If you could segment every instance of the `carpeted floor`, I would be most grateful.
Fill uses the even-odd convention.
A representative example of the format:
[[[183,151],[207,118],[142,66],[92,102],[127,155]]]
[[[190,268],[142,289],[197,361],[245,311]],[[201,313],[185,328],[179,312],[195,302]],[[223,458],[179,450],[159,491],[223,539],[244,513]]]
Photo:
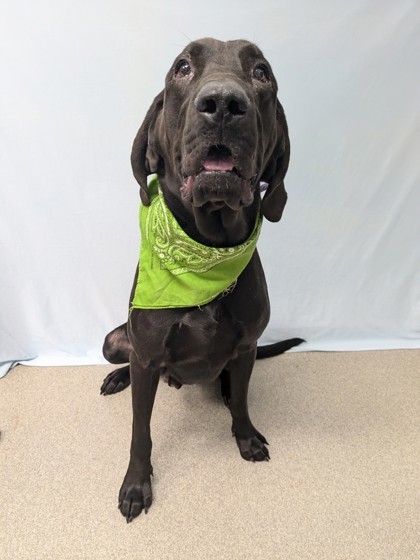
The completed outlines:
[[[255,425],[270,441],[271,462],[253,465],[241,459],[230,433],[230,415],[217,395],[217,386],[172,388],[160,383],[152,420],[154,480],[154,502],[149,512],[128,525],[117,509],[118,491],[127,465],[131,431],[131,390],[107,398],[99,395],[100,382],[113,366],[51,368],[17,367],[0,381],[0,558],[6,560],[167,560],[281,559],[288,560],[413,560],[420,557],[416,519],[416,489],[418,485],[420,350],[347,353],[292,353],[256,364],[250,390],[250,412]]]

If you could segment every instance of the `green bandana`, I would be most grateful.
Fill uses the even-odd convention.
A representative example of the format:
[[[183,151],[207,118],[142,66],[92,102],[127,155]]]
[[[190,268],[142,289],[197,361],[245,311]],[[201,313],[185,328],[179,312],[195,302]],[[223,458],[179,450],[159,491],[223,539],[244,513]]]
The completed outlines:
[[[201,244],[192,239],[185,233],[169,210],[159,189],[158,177],[154,174],[149,181],[150,206],[140,206],[140,218],[141,241],[138,278],[132,308],[152,309],[194,307],[208,303],[218,296],[234,288],[238,277],[248,264],[254,252],[261,229],[262,218],[259,217],[251,237],[240,245],[229,248],[213,248]]]

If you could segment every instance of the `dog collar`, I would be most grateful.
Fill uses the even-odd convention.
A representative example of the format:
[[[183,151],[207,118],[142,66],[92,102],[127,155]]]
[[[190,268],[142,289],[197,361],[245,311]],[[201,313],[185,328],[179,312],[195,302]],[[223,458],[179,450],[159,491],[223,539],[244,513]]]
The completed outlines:
[[[141,238],[138,278],[131,308],[152,309],[194,307],[204,305],[230,289],[236,284],[237,279],[249,262],[254,252],[261,229],[262,219],[258,217],[254,230],[248,240],[238,246],[226,248],[218,248],[205,246],[190,238],[180,226],[170,211],[159,188],[158,176],[152,175],[148,183],[150,202],[149,206],[140,205],[139,217]]]

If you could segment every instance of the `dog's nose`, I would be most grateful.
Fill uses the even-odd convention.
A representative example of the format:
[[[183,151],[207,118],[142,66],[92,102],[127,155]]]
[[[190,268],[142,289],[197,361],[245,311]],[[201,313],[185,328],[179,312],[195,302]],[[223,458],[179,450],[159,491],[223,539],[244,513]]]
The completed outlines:
[[[244,90],[239,85],[234,82],[226,82],[222,83],[216,82],[209,82],[201,89],[194,101],[195,106],[197,110],[211,120],[218,121],[231,117],[240,117],[246,114],[250,106],[250,102]]]

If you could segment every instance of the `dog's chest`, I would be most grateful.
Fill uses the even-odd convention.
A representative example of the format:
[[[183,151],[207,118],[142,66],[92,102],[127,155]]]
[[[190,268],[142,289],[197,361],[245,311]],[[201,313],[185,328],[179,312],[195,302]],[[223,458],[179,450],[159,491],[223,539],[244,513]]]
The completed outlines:
[[[238,309],[231,309],[227,302],[220,301],[201,309],[196,309],[185,314],[181,321],[173,324],[169,330],[164,343],[164,356],[162,364],[167,372],[183,384],[203,383],[216,379],[229,361],[237,357],[240,352],[253,347],[264,329],[268,320],[268,308],[260,302],[254,300],[254,305],[245,305]]]
[[[244,326],[225,315],[217,317],[208,309],[190,312],[179,322],[172,325],[164,342],[164,353],[162,365],[167,372],[181,383],[186,384],[200,383],[214,380],[219,374],[228,361],[237,355],[238,349],[245,334]]]
[[[153,310],[133,309],[129,329],[130,339],[137,354],[146,368],[157,367],[164,371],[182,384],[204,383],[216,379],[229,362],[241,353],[254,348],[269,320],[269,304],[264,275],[257,254],[238,279],[235,289],[226,296],[217,298],[205,306],[186,309],[161,309]]]

